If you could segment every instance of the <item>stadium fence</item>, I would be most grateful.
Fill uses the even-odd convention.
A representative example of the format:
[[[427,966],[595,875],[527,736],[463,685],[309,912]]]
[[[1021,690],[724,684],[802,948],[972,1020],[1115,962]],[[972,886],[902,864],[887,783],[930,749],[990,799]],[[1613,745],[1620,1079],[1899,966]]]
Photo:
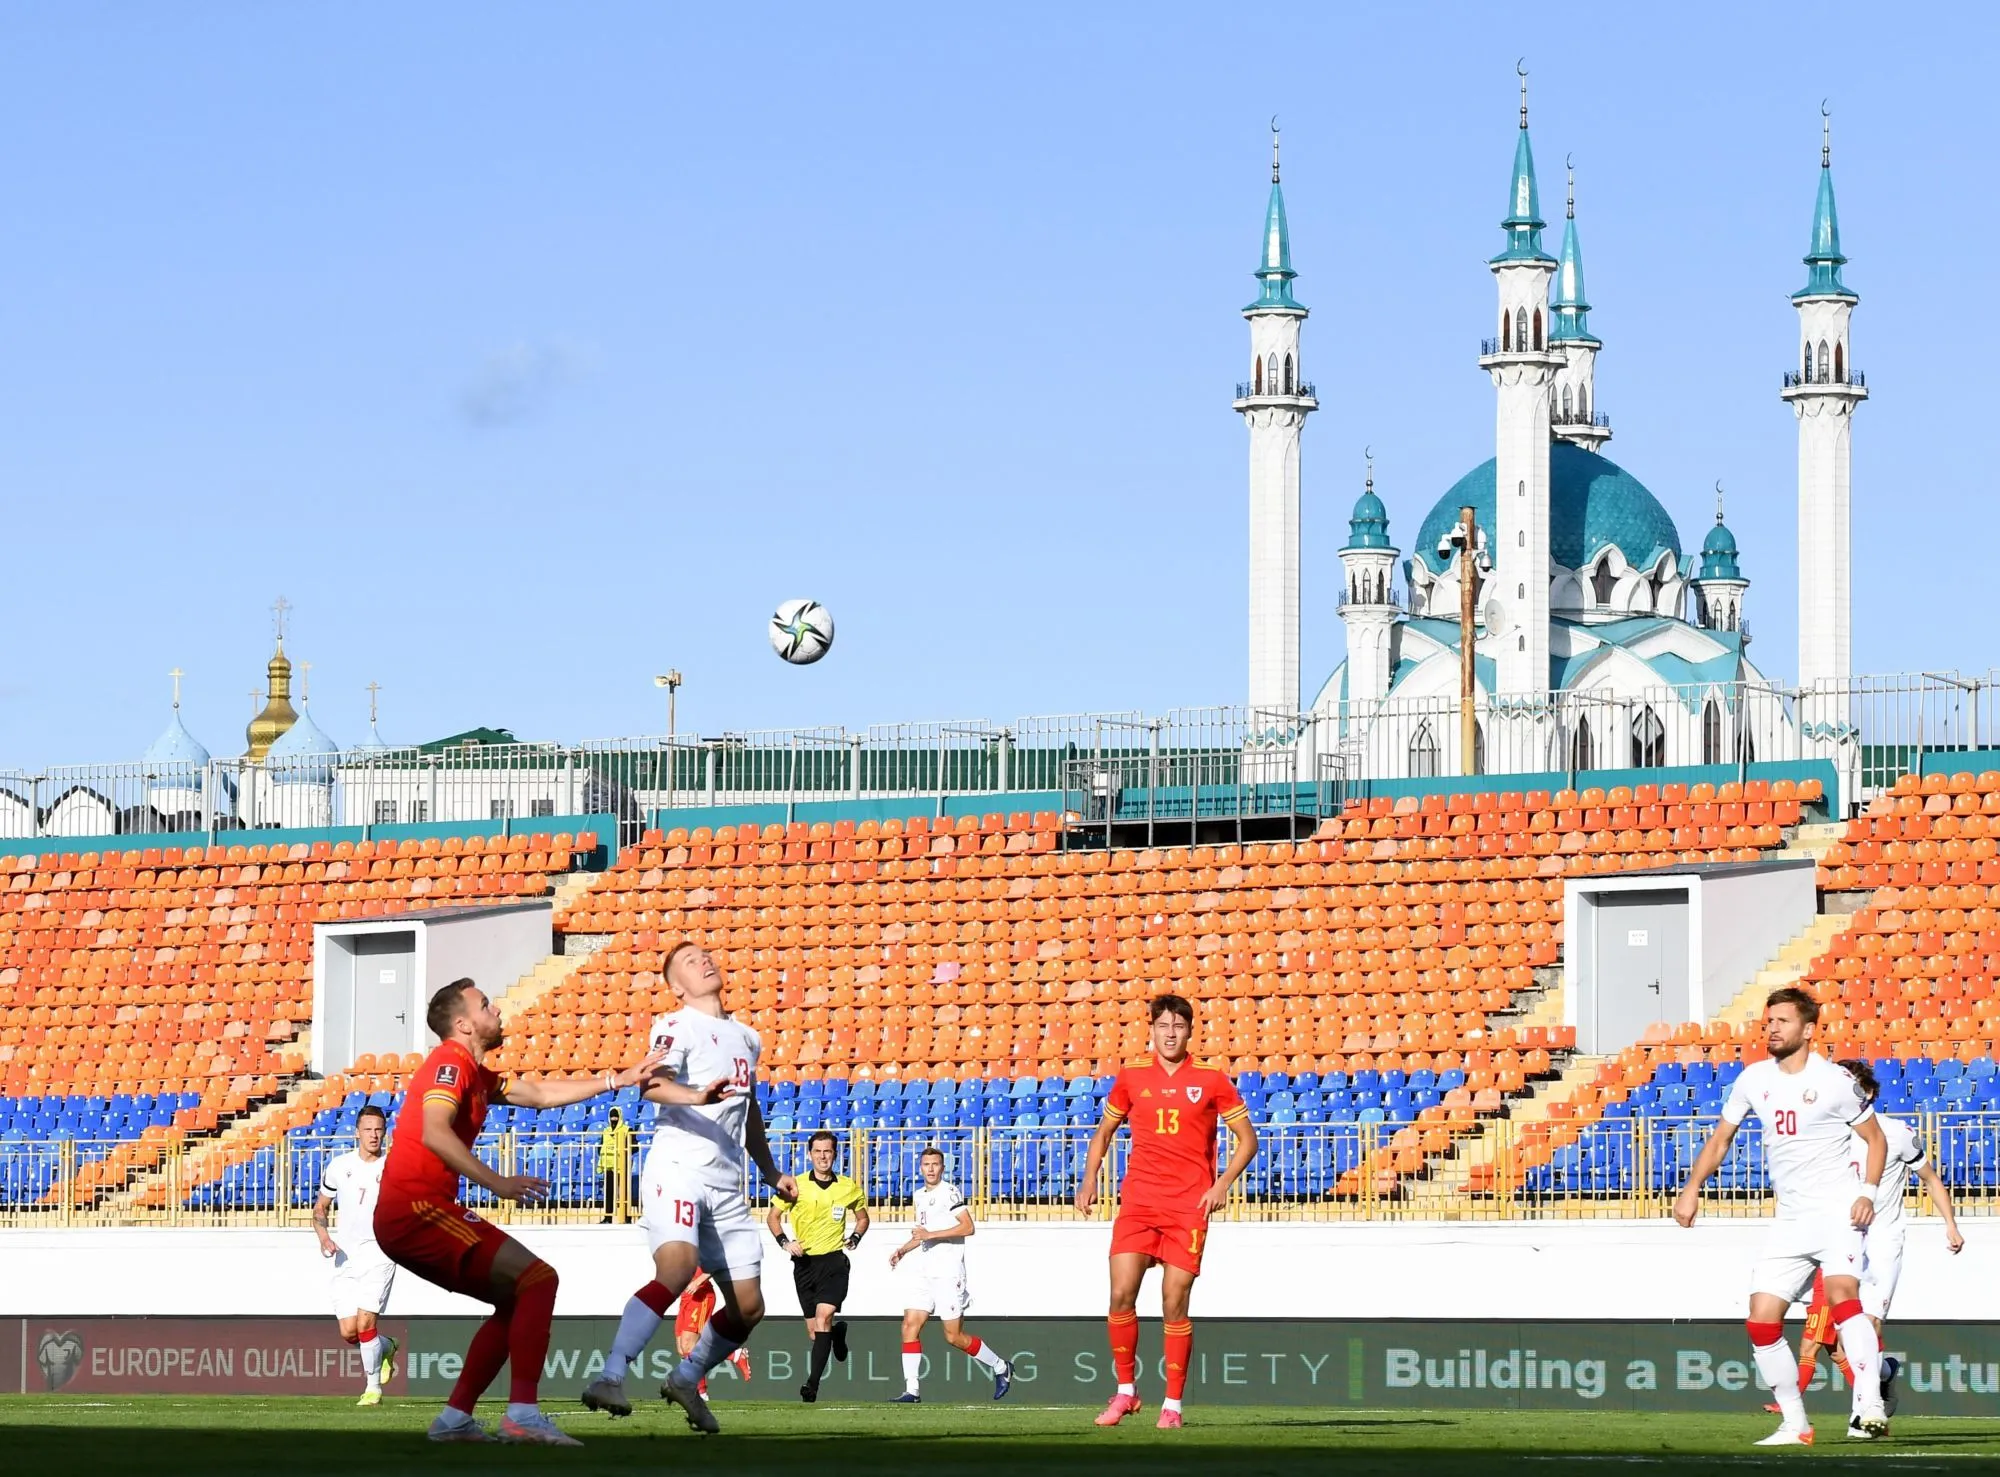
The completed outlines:
[[[1601,1120],[1551,1152],[1544,1124],[1525,1126],[1495,1119],[1464,1165],[1398,1184],[1374,1171],[1408,1126],[1389,1122],[1260,1125],[1260,1152],[1217,1218],[1226,1221],[1301,1220],[1317,1221],[1639,1219],[1665,1216],[1714,1120],[1649,1117]],[[351,1136],[293,1134],[279,1150],[266,1149],[215,1174],[198,1174],[204,1144],[162,1145],[109,1185],[100,1168],[113,1151],[132,1145],[64,1139],[0,1142],[0,1226],[50,1228],[108,1224],[307,1226],[327,1160],[354,1147]],[[917,1159],[927,1146],[945,1153],[945,1174],[966,1193],[977,1218],[999,1221],[1069,1220],[1093,1128],[1050,1125],[1034,1127],[851,1128],[843,1134],[842,1167],[859,1181],[878,1214],[906,1206],[921,1180]],[[600,1164],[597,1133],[514,1131],[482,1139],[476,1152],[505,1173],[535,1174],[551,1182],[550,1199],[536,1206],[509,1206],[468,1185],[465,1201],[502,1222],[523,1224],[636,1219],[640,1146]],[[1908,1115],[1964,1214],[2000,1212],[2000,1114],[1934,1112]],[[1704,1214],[1737,1217],[1769,1215],[1772,1204],[1758,1129],[1747,1124],[1704,1197]],[[1127,1138],[1118,1138],[1102,1170],[1095,1219],[1113,1216]],[[810,1129],[772,1135],[773,1152],[782,1167],[803,1174]],[[1918,1215],[1930,1213],[1926,1196],[1912,1189],[1907,1202]],[[770,1203],[762,1182],[750,1186],[754,1204]]]

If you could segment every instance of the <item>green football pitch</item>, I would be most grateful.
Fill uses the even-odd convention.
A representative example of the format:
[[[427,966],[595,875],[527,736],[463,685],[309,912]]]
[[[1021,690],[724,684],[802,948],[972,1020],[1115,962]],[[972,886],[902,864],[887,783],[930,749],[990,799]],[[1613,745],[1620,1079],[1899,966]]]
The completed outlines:
[[[364,1411],[341,1399],[131,1398],[0,1397],[0,1468],[27,1475],[127,1471],[146,1477],[198,1477],[222,1473],[390,1477],[405,1473],[524,1471],[649,1474],[694,1468],[734,1477],[756,1474],[1003,1473],[1232,1477],[1236,1474],[1371,1473],[1472,1474],[1503,1468],[1582,1471],[1613,1463],[1689,1472],[1717,1466],[1842,1463],[1895,1471],[1967,1471],[2000,1463],[2000,1420],[1903,1419],[1886,1443],[1850,1443],[1828,1416],[1812,1450],[1755,1451],[1749,1444],[1773,1428],[1769,1416],[1323,1411],[1282,1408],[1191,1411],[1182,1432],[1157,1432],[1151,1408],[1116,1430],[1096,1430],[1086,1409],[1011,1404],[902,1406],[732,1402],[718,1407],[724,1434],[704,1439],[687,1429],[677,1410],[649,1407],[618,1423],[565,1403],[548,1407],[562,1425],[589,1443],[582,1450],[430,1445],[422,1436],[435,1404],[404,1399]]]

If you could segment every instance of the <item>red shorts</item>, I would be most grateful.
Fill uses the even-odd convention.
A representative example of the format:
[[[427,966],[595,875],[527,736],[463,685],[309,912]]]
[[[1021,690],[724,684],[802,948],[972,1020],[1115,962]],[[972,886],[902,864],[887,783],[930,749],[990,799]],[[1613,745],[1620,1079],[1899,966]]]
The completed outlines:
[[[421,1201],[382,1202],[376,1206],[374,1224],[377,1243],[392,1261],[444,1289],[492,1303],[491,1269],[497,1252],[512,1239],[499,1228],[458,1203]]]
[[[1199,1275],[1207,1237],[1207,1221],[1198,1210],[1166,1212],[1134,1207],[1120,1209],[1114,1223],[1110,1255],[1135,1254],[1149,1257],[1153,1261]]]
[[[1830,1303],[1818,1302],[1809,1306],[1802,1336],[1802,1343],[1826,1345],[1833,1344],[1838,1336],[1835,1328]]]

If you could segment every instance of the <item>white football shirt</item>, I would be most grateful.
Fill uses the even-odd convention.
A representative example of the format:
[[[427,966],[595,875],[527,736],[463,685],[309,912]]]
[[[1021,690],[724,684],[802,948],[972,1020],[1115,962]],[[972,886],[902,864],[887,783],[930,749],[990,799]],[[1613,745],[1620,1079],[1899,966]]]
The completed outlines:
[[[1864,1191],[1849,1153],[1852,1127],[1874,1115],[1849,1074],[1826,1058],[1809,1052],[1801,1070],[1786,1073],[1775,1060],[1767,1059],[1750,1064],[1737,1077],[1722,1108],[1722,1120],[1738,1125],[1753,1112],[1762,1124],[1772,1186],[1777,1196],[1779,1218],[1847,1210]]]
[[[667,1047],[668,1054],[655,1070],[683,1086],[704,1087],[720,1079],[731,1083],[729,1093],[716,1103],[699,1105],[656,1105],[654,1148],[668,1155],[673,1163],[695,1168],[720,1167],[742,1173],[746,1160],[744,1134],[762,1046],[755,1032],[730,1018],[685,1009],[656,1019],[650,1034],[650,1048]]]
[[[387,1154],[380,1155],[371,1161],[363,1159],[358,1151],[349,1151],[329,1161],[322,1176],[321,1193],[333,1199],[335,1207],[334,1241],[352,1264],[367,1265],[387,1260],[376,1243],[373,1220]]]
[[[1913,1129],[1904,1121],[1879,1114],[1877,1119],[1888,1143],[1884,1171],[1875,1196],[1875,1216],[1868,1233],[1872,1236],[1878,1231],[1897,1233],[1904,1229],[1904,1201],[1910,1175],[1924,1168],[1927,1162],[1922,1143]],[[1867,1146],[1858,1135],[1850,1135],[1849,1155],[1857,1177],[1865,1177]]]
[[[968,1203],[962,1192],[948,1180],[941,1179],[935,1187],[919,1186],[913,1197],[913,1207],[916,1223],[923,1231],[934,1232],[949,1230],[957,1224],[960,1213]],[[952,1240],[927,1242],[919,1249],[926,1266],[936,1266],[943,1263],[964,1260],[964,1242],[961,1237]]]

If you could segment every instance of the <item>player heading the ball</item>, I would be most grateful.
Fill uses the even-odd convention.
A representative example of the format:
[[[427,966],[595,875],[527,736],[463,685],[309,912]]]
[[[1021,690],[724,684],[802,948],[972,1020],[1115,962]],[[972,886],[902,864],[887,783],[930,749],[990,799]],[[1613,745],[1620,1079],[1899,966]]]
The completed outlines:
[[[1110,1249],[1109,1336],[1118,1388],[1095,1424],[1112,1427],[1142,1407],[1136,1392],[1138,1294],[1147,1269],[1161,1265],[1166,1391],[1157,1425],[1162,1429],[1181,1428],[1183,1395],[1192,1352],[1191,1288],[1201,1269],[1209,1219],[1257,1152],[1257,1135],[1233,1083],[1218,1061],[1188,1056],[1194,1028],[1194,1007],[1179,995],[1162,994],[1149,1007],[1153,1053],[1132,1059],[1116,1077],[1091,1145],[1075,1204],[1079,1214],[1090,1214],[1103,1160],[1120,1125],[1130,1122],[1131,1138]],[[1227,1165],[1216,1175],[1216,1125],[1226,1123],[1235,1139]]]
[[[1858,1296],[1866,1231],[1873,1219],[1889,1149],[1881,1126],[1854,1077],[1811,1049],[1820,1007],[1802,988],[1786,987],[1767,996],[1764,1024],[1768,1059],[1745,1066],[1731,1087],[1715,1129],[1702,1148],[1672,1211],[1680,1226],[1691,1227],[1699,1214],[1701,1188],[1719,1168],[1742,1121],[1753,1113],[1761,1123],[1777,1210],[1751,1279],[1747,1325],[1756,1365],[1782,1411],[1781,1427],[1756,1445],[1811,1445],[1814,1438],[1799,1389],[1797,1360],[1783,1336],[1783,1316],[1822,1270],[1835,1325],[1852,1371],[1852,1421],[1858,1432],[1877,1437],[1889,1429],[1878,1382],[1879,1340]],[[1858,1170],[1849,1145],[1857,1138],[1864,1151]]]

